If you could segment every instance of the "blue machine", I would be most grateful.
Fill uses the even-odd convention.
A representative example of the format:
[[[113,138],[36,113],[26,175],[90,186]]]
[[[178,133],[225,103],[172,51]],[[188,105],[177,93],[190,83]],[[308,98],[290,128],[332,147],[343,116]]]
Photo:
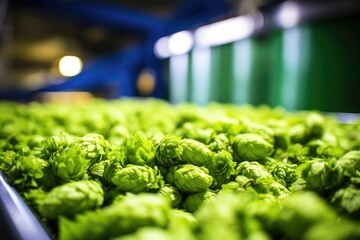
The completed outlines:
[[[155,87],[152,97],[162,98],[166,98],[166,88],[163,62],[156,57],[153,51],[154,44],[160,38],[182,30],[192,29],[197,26],[211,22],[215,19],[226,15],[229,11],[230,5],[224,0],[182,0],[169,18],[162,18],[145,13],[138,10],[99,1],[76,1],[72,2],[68,1],[42,0],[17,0],[14,2],[42,11],[50,11],[60,17],[64,17],[71,18],[75,23],[93,23],[117,30],[143,35],[144,39],[141,43],[106,56],[102,56],[95,60],[84,64],[84,69],[80,74],[68,79],[61,84],[52,84],[41,88],[34,92],[55,91],[92,91],[111,88],[112,92],[109,98],[116,98],[126,96],[136,96],[137,92],[136,87],[136,79],[141,70],[146,69],[150,69],[155,75]]]

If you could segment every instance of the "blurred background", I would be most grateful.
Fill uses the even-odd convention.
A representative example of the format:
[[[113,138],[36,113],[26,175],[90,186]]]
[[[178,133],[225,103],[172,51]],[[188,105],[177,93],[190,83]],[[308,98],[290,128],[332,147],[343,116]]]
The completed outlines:
[[[173,103],[190,102],[201,105],[214,101],[224,103],[281,106],[291,111],[315,109],[326,112],[347,112],[360,113],[360,0],[326,1],[216,0],[155,0],[151,1],[129,0],[96,1],[70,0],[0,0],[0,99],[25,102],[34,101],[87,101],[95,97],[110,99],[125,97],[150,97],[161,98]]]

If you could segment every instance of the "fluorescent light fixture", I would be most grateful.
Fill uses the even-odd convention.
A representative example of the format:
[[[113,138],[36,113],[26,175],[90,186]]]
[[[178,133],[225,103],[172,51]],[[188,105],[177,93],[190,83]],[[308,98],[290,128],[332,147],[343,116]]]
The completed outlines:
[[[155,44],[154,47],[154,51],[156,56],[160,58],[166,58],[170,56],[171,55],[169,49],[169,37],[163,37],[159,39],[158,39]]]
[[[289,28],[293,27],[299,23],[301,15],[301,10],[298,4],[294,2],[289,1],[282,4],[280,7],[276,17],[277,22],[280,26],[285,28]]]
[[[59,71],[61,74],[62,75],[68,77],[74,76],[80,73],[82,69],[82,61],[79,57],[73,56],[65,56],[61,58],[59,62]]]
[[[169,36],[168,43],[168,48],[171,54],[178,55],[180,55],[186,53],[191,50],[191,49],[193,46],[193,37],[190,31],[182,31],[173,34]]]
[[[198,28],[195,32],[195,39],[196,45],[203,47],[207,47],[219,45],[228,43],[243,39],[249,36],[254,32],[255,28],[255,21],[252,15],[248,15],[241,16],[232,18],[211,24]]]

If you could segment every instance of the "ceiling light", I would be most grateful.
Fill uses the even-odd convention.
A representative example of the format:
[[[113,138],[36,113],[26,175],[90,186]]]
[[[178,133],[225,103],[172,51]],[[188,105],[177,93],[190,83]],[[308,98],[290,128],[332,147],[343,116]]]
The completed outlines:
[[[65,56],[61,58],[59,62],[59,71],[63,76],[68,77],[74,76],[80,73],[82,69],[82,61],[79,57],[73,56]]]

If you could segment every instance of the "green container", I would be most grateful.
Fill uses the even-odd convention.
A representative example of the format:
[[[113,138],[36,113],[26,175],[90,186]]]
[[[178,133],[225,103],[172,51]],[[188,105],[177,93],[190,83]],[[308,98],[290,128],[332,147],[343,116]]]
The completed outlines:
[[[181,55],[175,55],[169,58],[168,62],[168,66],[169,70],[168,69],[169,80],[168,84],[169,94],[169,101],[174,104],[182,103],[183,102],[188,101],[188,97],[190,90],[189,91],[190,81],[190,73],[189,69],[190,65],[189,63],[190,59],[190,54],[183,54]]]
[[[360,86],[360,30],[359,26],[360,18],[356,19],[346,19],[327,24],[315,24],[310,27],[310,48],[309,69],[306,83],[306,88],[309,90],[303,103],[305,108],[313,108],[325,111],[342,112],[360,112],[360,93],[359,95]],[[319,92],[321,97],[318,98]]]
[[[258,105],[267,103],[268,85],[267,77],[268,73],[268,65],[264,58],[267,56],[267,44],[265,40],[261,38],[248,38],[243,40],[233,43],[233,73],[231,89],[232,91],[232,103],[239,104],[247,104]]]
[[[309,64],[309,29],[303,26],[281,31],[277,31],[271,34],[269,38],[269,53],[268,57],[269,67],[269,104],[273,106],[282,106],[289,110],[296,110],[303,107],[306,96],[306,86],[305,86]]]
[[[214,101],[222,103],[228,103],[232,101],[231,91],[231,87],[233,75],[232,65],[233,61],[233,48],[231,43],[226,45],[218,46],[212,48],[211,51],[210,77],[210,101]]]
[[[358,92],[360,88],[360,67],[359,63],[360,49],[360,29],[357,25],[360,20],[359,16],[319,22],[311,22],[288,29],[280,29],[274,30],[262,37],[251,37],[236,42],[209,48],[195,48],[190,53],[178,56],[173,56],[169,59],[170,89],[170,101],[176,103],[187,101],[201,105],[211,102],[260,105],[281,106],[290,111],[303,110],[318,110],[326,112],[360,112],[360,96]]]
[[[269,37],[269,60],[270,65],[269,70],[269,104],[273,106],[282,106],[289,110],[304,110],[314,109],[329,112],[360,112],[360,95],[358,92],[360,88],[360,83],[359,79],[360,73],[359,59],[360,47],[360,30],[357,25],[358,19],[351,18],[329,22],[315,23],[302,25],[289,29],[273,32]]]
[[[187,80],[181,80],[187,83],[186,88],[188,92],[186,96],[186,101],[192,102],[200,105],[204,105],[210,102],[230,103],[241,104],[251,104],[256,105],[266,103],[268,84],[266,77],[268,71],[264,56],[266,56],[266,43],[264,40],[255,38],[248,38],[240,41],[210,48],[203,48],[195,49],[189,54],[187,70],[191,73],[187,75]]]

